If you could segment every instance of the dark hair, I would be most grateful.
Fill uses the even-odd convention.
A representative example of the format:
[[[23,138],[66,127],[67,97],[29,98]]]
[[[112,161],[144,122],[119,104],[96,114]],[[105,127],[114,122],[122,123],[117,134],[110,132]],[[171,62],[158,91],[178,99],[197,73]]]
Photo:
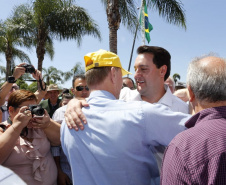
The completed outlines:
[[[74,89],[74,83],[76,79],[80,78],[84,80],[85,80],[85,75],[83,74],[77,74],[79,75],[75,75],[73,78],[72,82],[72,86]]]
[[[123,79],[128,79],[132,82],[133,86],[134,89],[136,87],[134,81],[129,77],[123,77]],[[123,85],[124,87],[124,84]]]
[[[59,105],[61,108],[63,100],[66,99],[70,99],[68,100],[73,99],[73,95],[69,94],[71,93],[65,93],[67,94],[63,94],[61,101]]]
[[[171,69],[171,56],[169,52],[163,48],[156,46],[150,46],[144,45],[137,48],[137,54],[149,53],[154,55],[153,59],[153,63],[155,64],[158,69],[164,65],[168,66],[167,67],[167,71],[165,75],[164,80],[165,80],[169,77]]]

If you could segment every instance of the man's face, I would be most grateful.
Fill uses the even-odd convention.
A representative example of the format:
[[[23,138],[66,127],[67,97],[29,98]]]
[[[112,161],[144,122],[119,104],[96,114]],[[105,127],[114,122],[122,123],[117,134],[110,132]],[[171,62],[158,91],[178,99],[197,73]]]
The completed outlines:
[[[161,83],[160,79],[161,73],[161,67],[159,70],[153,62],[153,54],[145,53],[143,54],[139,54],[136,59],[135,62],[134,69],[135,67],[135,73],[134,78],[136,82],[138,91],[142,96],[146,96],[150,95],[151,90],[157,86]]]
[[[86,80],[79,78],[77,78],[74,82],[74,89],[73,87],[72,91],[75,96],[75,97],[80,98],[85,98],[89,97],[90,91],[86,88],[88,88],[87,85]]]
[[[56,102],[58,98],[59,92],[58,90],[51,90],[53,91],[48,91],[49,95],[50,102],[52,103]]]

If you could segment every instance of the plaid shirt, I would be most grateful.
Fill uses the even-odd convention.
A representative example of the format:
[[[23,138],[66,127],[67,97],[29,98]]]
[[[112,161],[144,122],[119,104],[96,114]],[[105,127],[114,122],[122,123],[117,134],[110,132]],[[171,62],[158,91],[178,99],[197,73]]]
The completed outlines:
[[[191,119],[187,121],[186,125],[189,129],[177,135],[171,142],[168,147],[164,157],[162,168],[161,180],[161,184],[166,185],[196,184],[203,185],[218,185],[216,184],[222,185],[226,184],[226,106],[220,107],[210,108],[203,110],[192,117]]]

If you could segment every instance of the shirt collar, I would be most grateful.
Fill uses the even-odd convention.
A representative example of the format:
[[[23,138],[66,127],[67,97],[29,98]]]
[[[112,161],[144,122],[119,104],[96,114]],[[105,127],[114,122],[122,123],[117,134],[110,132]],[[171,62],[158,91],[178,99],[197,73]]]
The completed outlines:
[[[103,90],[95,90],[97,91],[93,91],[91,92],[89,97],[87,98],[87,102],[91,102],[93,100],[97,97],[101,98],[102,99],[107,99],[116,100],[115,96],[111,93],[107,91]]]
[[[226,106],[223,106],[219,107],[214,107],[205,109],[199,112],[190,118],[185,124],[186,127],[189,128],[196,126],[194,125],[201,123],[199,122],[204,122],[208,120],[215,119],[217,119],[226,118]]]
[[[167,86],[169,85],[164,84],[164,87],[166,91],[162,98],[157,102],[160,104],[162,104],[168,106],[166,107],[171,107],[172,105],[172,97],[171,99],[172,93],[169,87]]]

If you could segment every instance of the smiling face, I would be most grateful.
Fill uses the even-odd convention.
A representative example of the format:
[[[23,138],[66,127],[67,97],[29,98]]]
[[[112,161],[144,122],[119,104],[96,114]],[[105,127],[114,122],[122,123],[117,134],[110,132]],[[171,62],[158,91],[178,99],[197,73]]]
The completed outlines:
[[[154,63],[153,64],[153,59],[154,55],[149,53],[142,53],[144,54],[139,54],[136,59],[134,67],[135,69],[135,73],[134,78],[137,84],[137,89],[141,96],[150,96],[150,93],[154,92],[152,91],[159,88],[157,88],[161,83],[163,86],[164,80],[164,78],[165,74],[163,70],[164,66],[163,66],[158,69]]]
[[[55,104],[56,103],[58,98],[59,92],[58,90],[50,90],[52,91],[48,91],[49,95],[50,102],[53,104]]]

